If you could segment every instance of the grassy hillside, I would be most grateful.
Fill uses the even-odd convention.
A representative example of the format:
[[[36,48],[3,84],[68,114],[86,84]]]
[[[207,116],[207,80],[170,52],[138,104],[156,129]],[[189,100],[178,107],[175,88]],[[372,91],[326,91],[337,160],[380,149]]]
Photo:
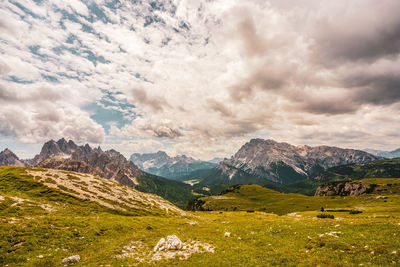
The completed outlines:
[[[136,178],[140,184],[134,188],[142,192],[155,194],[162,197],[176,205],[181,208],[185,208],[188,202],[195,198],[196,196],[192,194],[192,190],[191,186],[181,182],[175,181],[160,177],[150,175],[148,176]]]
[[[197,200],[197,204],[201,204],[202,209],[207,210],[242,211],[262,211],[282,215],[294,212],[317,211],[322,207],[325,209],[334,209],[341,208],[349,210],[354,209],[358,209],[362,206],[366,208],[377,205],[376,194],[385,193],[397,193],[400,186],[400,184],[390,186],[394,192],[380,190],[386,186],[384,185],[375,189],[375,194],[356,197],[314,197],[291,193],[289,194],[283,193],[256,185],[241,185],[230,187],[226,193],[220,195],[204,197]],[[393,211],[400,212],[400,195],[391,195],[387,202],[393,204]]]
[[[60,262],[63,258],[77,254],[81,256],[81,262],[70,266],[271,266],[357,266],[361,264],[375,266],[396,266],[400,264],[399,250],[400,239],[396,238],[400,233],[399,219],[400,215],[398,197],[392,194],[386,199],[359,200],[348,198],[337,198],[337,208],[342,209],[356,206],[364,213],[352,214],[345,212],[328,212],[336,215],[336,219],[319,219],[315,216],[320,213],[319,208],[285,216],[279,216],[257,211],[253,213],[216,211],[212,212],[189,212],[185,214],[137,209],[123,211],[104,206],[96,202],[74,196],[74,192],[56,188],[50,188],[51,180],[58,181],[57,174],[44,172],[44,176],[38,179],[25,173],[25,168],[0,168],[0,266],[65,266]],[[179,251],[156,252],[152,251],[159,239],[175,233],[185,244],[186,248]],[[108,184],[108,179],[105,184],[110,190],[110,196],[120,189],[118,184]],[[280,193],[273,193],[278,200],[282,197]],[[248,194],[248,202],[256,201]],[[224,232],[229,232],[231,237],[225,237]],[[88,177],[72,174],[82,179]]]

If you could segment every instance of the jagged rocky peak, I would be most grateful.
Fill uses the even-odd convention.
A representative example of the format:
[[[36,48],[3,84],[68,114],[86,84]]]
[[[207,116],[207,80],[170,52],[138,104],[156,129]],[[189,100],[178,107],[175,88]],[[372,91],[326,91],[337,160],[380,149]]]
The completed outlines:
[[[25,165],[24,161],[20,160],[10,149],[6,148],[4,151],[0,152],[0,166],[25,166]]]
[[[133,187],[136,185],[133,177],[140,177],[145,174],[133,163],[129,161],[120,153],[113,149],[103,152],[100,147],[95,148],[91,148],[89,144],[85,144],[84,146],[78,146],[72,141],[68,142],[63,138],[58,141],[51,140],[45,143],[40,154],[35,157],[35,165],[45,168],[59,169],[96,174],[102,177],[115,180],[123,184]]]
[[[241,147],[236,154],[229,159],[226,159],[219,164],[220,171],[231,179],[240,174],[244,174],[264,179],[275,183],[293,182],[293,179],[298,180],[327,168],[345,164],[358,163],[364,163],[379,159],[378,157],[360,150],[348,149],[344,149],[336,147],[322,146],[313,147],[309,146],[297,146],[282,142],[277,142],[271,139],[265,140],[257,138],[251,140]]]

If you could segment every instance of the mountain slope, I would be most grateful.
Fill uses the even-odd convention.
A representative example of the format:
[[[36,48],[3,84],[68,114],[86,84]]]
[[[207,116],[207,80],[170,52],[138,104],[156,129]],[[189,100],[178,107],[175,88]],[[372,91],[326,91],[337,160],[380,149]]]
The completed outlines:
[[[281,184],[286,184],[295,182],[304,179],[310,175],[317,173],[327,168],[340,165],[352,163],[362,163],[372,161],[380,158],[362,151],[324,146],[315,147],[305,146],[295,146],[285,143],[279,143],[272,140],[252,139],[251,141],[242,146],[234,156],[221,162],[215,170],[213,175],[208,175],[201,185],[210,185],[218,183],[239,184],[248,184],[253,183],[263,185],[268,183]]]
[[[198,173],[199,171],[212,169],[217,166],[217,164],[205,161],[196,160],[192,158],[185,155],[180,155],[175,157],[171,157],[164,152],[160,151],[156,153],[147,153],[143,154],[135,153],[131,155],[130,160],[136,164],[139,168],[149,173],[160,176],[175,180],[181,181],[192,177]]]
[[[313,195],[318,187],[327,183],[349,181],[370,178],[376,178],[376,180],[387,178],[400,178],[400,159],[397,158],[393,159],[378,160],[362,164],[357,164],[359,163],[345,165],[329,168],[317,174],[311,176],[304,180],[289,184],[283,185],[267,185],[267,187],[287,193],[299,193],[307,195]]]
[[[0,152],[0,166],[25,166],[25,162],[19,159],[12,151],[7,148],[4,151]]]
[[[72,205],[85,203],[94,208],[98,205],[104,208],[104,210],[112,210],[124,212],[128,214],[164,214],[170,212],[178,214],[184,214],[181,210],[164,199],[156,195],[144,193],[110,180],[93,175],[52,169],[31,168],[21,167],[0,167],[0,193],[8,195],[12,194],[16,197],[29,199],[32,201],[48,201],[52,202],[60,200],[60,204],[48,203],[41,208],[45,210],[58,209],[59,204]]]
[[[400,158],[395,158],[393,159],[389,159],[379,160],[363,164],[353,164],[334,167],[326,170],[322,172],[317,175],[312,176],[310,179],[314,181],[321,182],[341,181],[346,180],[351,180],[367,178],[400,178]]]

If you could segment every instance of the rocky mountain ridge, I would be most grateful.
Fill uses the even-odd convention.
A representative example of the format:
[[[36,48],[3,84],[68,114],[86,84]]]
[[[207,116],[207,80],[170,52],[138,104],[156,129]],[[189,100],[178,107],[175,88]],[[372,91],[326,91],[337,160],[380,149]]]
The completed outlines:
[[[96,148],[92,148],[87,144],[83,146],[78,146],[71,140],[67,141],[63,138],[57,141],[51,140],[45,143],[42,148],[40,154],[35,156],[30,162],[31,166],[36,166],[44,168],[60,169],[85,173],[95,174],[105,178],[114,180],[122,184],[132,187],[134,187],[137,183],[133,177],[143,176],[144,174],[138,167],[131,162],[125,159],[123,155],[114,150],[103,151],[100,147]]]
[[[0,166],[17,166],[22,167],[20,166],[25,166],[26,163],[22,160],[19,159],[12,151],[7,148],[4,151],[0,152]]]
[[[197,171],[211,169],[217,166],[217,164],[205,161],[197,160],[191,157],[184,155],[179,155],[171,158],[168,154],[163,151],[159,151],[156,153],[146,153],[142,154],[138,153],[131,154],[130,160],[136,164],[140,169],[149,173],[160,176],[175,180],[182,180],[191,176],[191,174]]]
[[[280,143],[273,140],[252,139],[240,148],[236,154],[229,159],[226,159],[220,163],[216,170],[218,174],[213,176],[219,176],[218,182],[231,184],[240,183],[254,183],[262,185],[268,183],[282,184],[289,183],[304,179],[309,176],[331,167],[353,163],[363,163],[372,161],[381,158],[362,151],[350,149],[344,149],[336,147],[322,146],[313,147],[309,146],[296,146],[286,143]],[[205,183],[213,183],[212,178],[210,176]]]
[[[189,185],[176,181],[172,181],[168,179],[147,173],[139,169],[133,162],[129,161],[121,154],[113,149],[104,151],[100,147],[94,148],[87,144],[80,146],[76,145],[73,141],[67,141],[63,138],[57,141],[51,140],[44,144],[39,154],[30,160],[23,161],[17,166],[35,166],[43,168],[56,169],[92,174],[105,178],[116,181],[121,184],[134,188],[142,192],[156,194],[168,200],[181,207],[185,207],[188,200],[194,197],[193,196]],[[0,165],[7,162],[15,166],[18,162],[12,163],[9,161],[0,162]]]

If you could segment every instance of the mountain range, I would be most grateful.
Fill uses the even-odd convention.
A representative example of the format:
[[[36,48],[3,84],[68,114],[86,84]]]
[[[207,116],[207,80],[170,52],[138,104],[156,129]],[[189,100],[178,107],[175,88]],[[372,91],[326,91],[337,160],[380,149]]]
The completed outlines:
[[[160,176],[175,180],[181,181],[187,179],[192,178],[202,172],[207,171],[217,166],[217,164],[212,162],[204,161],[197,160],[191,157],[184,155],[179,155],[174,157],[170,157],[169,155],[162,151],[158,151],[157,153],[144,153],[146,154],[135,153],[131,155],[130,160],[136,164],[140,169],[149,173]]]
[[[104,178],[114,180],[121,184],[134,188],[146,193],[154,193],[182,207],[186,206],[186,202],[193,197],[190,187],[185,184],[154,175],[149,174],[139,169],[132,161],[128,161],[123,155],[113,149],[104,151],[99,147],[93,148],[88,144],[80,146],[76,145],[72,140],[67,141],[63,138],[57,141],[51,140],[43,145],[41,152],[32,159],[28,160],[19,160],[17,156],[8,149],[0,153],[0,166],[7,166],[11,165],[18,166],[34,166],[38,167],[94,174]]]
[[[335,147],[323,146],[312,147],[310,146],[296,146],[286,143],[280,143],[273,140],[252,139],[240,148],[236,154],[229,159],[223,160],[218,166],[205,176],[203,181],[198,185],[203,186],[208,186],[218,184],[255,184],[264,185],[269,183],[276,184],[286,184],[295,182],[320,172],[328,168],[341,165],[353,163],[364,163],[376,160],[382,158],[363,151],[350,149],[344,149]]]
[[[369,153],[380,157],[387,158],[396,158],[400,157],[400,148],[397,149],[392,151],[386,151],[370,149],[365,149],[363,150]]]

